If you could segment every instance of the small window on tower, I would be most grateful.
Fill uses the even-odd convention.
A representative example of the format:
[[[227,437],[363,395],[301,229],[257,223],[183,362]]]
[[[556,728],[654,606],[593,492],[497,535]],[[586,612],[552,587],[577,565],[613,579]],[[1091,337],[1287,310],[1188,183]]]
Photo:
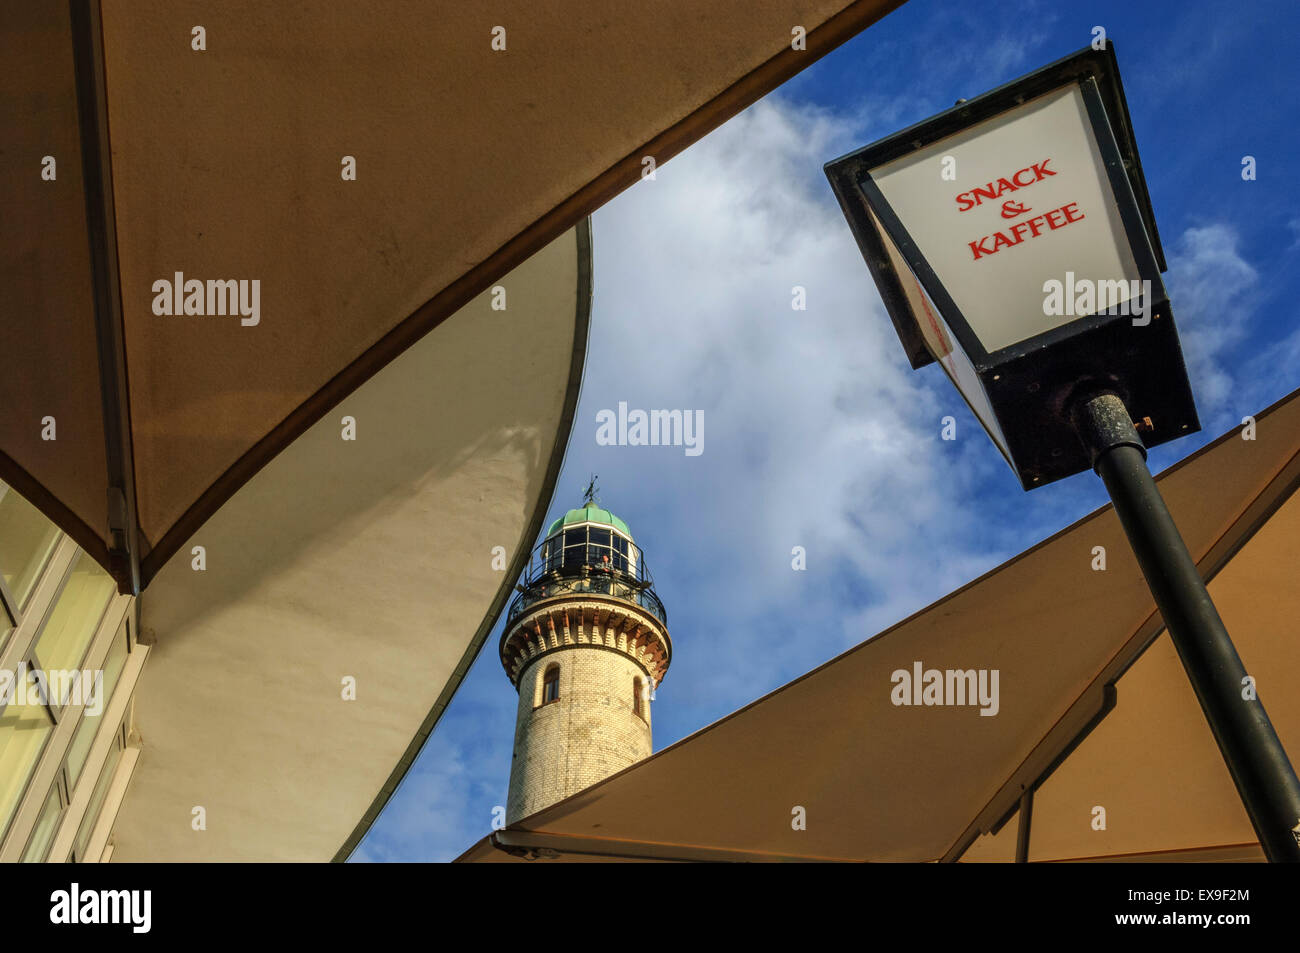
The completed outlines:
[[[559,676],[560,670],[558,665],[551,665],[546,671],[544,675],[542,697],[542,705],[558,700],[559,696]]]
[[[633,681],[633,692],[632,707],[635,715],[645,721],[644,700],[644,681],[639,677],[635,677]]]

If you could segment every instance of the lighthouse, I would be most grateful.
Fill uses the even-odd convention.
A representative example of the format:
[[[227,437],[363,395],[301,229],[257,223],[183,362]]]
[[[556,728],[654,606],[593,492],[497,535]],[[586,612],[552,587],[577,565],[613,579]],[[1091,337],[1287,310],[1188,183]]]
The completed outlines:
[[[509,612],[500,644],[501,663],[519,695],[507,807],[507,823],[513,823],[596,783],[648,756],[652,750],[651,702],[669,667],[672,649],[664,608],[655,592],[645,558],[624,521],[597,504],[592,483],[580,508],[572,509],[551,524],[542,543],[535,549]]]

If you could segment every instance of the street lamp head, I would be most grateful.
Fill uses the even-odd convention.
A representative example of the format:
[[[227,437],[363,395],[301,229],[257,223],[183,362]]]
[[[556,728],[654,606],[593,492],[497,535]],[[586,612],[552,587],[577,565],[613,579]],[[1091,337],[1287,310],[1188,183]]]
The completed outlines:
[[[1150,447],[1200,429],[1170,306],[1161,277],[1165,263],[1113,51],[1108,43],[1103,51],[1089,48],[827,164],[825,170],[914,369],[934,361],[940,364],[1028,490],[1090,468],[1090,460],[1073,427],[1072,406],[1101,391],[1121,397]]]

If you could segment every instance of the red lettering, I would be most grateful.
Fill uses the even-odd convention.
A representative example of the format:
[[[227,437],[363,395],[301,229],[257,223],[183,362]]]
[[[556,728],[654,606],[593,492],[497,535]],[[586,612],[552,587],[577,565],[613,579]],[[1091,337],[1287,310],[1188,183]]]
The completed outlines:
[[[967,242],[973,254],[973,260],[978,260],[985,256],[994,254],[1004,248],[1012,247],[1021,243],[1028,237],[1037,238],[1048,230],[1055,230],[1065,225],[1084,219],[1084,214],[1080,212],[1076,203],[1070,203],[1041,215],[1037,215],[1011,225],[1008,233],[997,231],[976,241]]]
[[[959,211],[966,211],[982,204],[983,199],[994,200],[1005,194],[1031,185],[1047,176],[1055,176],[1055,172],[1047,167],[1051,159],[1049,158],[1015,172],[1011,178],[1001,178],[956,196]]]

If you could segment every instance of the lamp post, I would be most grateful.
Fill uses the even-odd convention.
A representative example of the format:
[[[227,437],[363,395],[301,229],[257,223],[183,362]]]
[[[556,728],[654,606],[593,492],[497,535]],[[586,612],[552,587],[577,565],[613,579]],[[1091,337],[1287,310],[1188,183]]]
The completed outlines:
[[[1087,49],[827,164],[826,172],[913,368],[939,362],[1027,491],[1091,468],[1102,478],[1269,861],[1300,861],[1300,783],[1258,697],[1243,698],[1244,668],[1146,465],[1146,449],[1200,429],[1168,298],[1160,276],[1165,264],[1112,47]]]

